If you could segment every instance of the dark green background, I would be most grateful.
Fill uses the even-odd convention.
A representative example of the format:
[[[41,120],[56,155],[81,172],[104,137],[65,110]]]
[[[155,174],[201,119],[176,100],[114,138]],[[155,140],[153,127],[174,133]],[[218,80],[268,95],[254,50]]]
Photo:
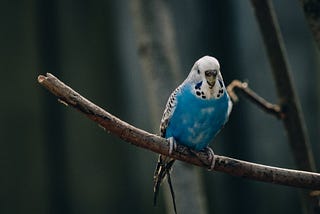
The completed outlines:
[[[115,137],[105,133],[101,128],[72,109],[59,104],[54,97],[36,82],[37,75],[51,72],[82,94],[111,113],[136,126],[152,132],[157,132],[158,127],[153,124],[146,92],[148,81],[142,76],[136,41],[139,36],[133,25],[131,5],[134,1],[70,0],[0,0],[0,7],[0,140],[0,213],[91,213],[161,213],[165,211],[162,198],[158,208],[152,208],[152,177],[157,155],[122,142]],[[277,103],[274,84],[260,34],[249,1],[174,1],[165,1],[172,15],[177,50],[181,64],[181,77],[185,77],[196,60],[204,55],[213,55],[219,59],[226,84],[235,79],[248,81],[251,88],[267,99]],[[229,122],[218,137],[213,147],[217,154],[279,167],[295,168],[281,121],[266,114],[242,98],[240,103],[235,106]],[[304,18],[299,1],[274,1],[289,59],[297,92],[301,101],[313,150],[318,163],[319,137],[319,57]],[[301,213],[298,189],[262,183],[229,176],[221,173],[211,173],[198,169],[203,179],[209,213]],[[174,88],[164,88],[161,100],[164,109],[166,98]]]

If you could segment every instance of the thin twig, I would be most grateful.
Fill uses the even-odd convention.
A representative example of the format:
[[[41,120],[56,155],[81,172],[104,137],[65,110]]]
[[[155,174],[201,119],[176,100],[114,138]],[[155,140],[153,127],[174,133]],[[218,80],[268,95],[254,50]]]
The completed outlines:
[[[237,103],[238,101],[238,97],[235,92],[235,89],[237,89],[251,101],[267,113],[271,114],[278,118],[278,119],[282,119],[284,118],[284,114],[283,114],[279,105],[273,104],[269,102],[257,94],[252,90],[249,88],[247,83],[239,81],[240,80],[234,80],[227,86],[227,90],[233,103]]]
[[[137,128],[117,118],[91,102],[85,98],[51,74],[47,73],[46,77],[42,75],[38,76],[38,82],[46,88],[65,104],[73,107],[83,113],[90,119],[96,122],[106,130],[121,138],[121,139],[139,147],[147,149],[157,153],[166,155],[173,158],[202,167],[208,168],[211,164],[211,155],[204,152],[200,152],[196,155],[188,149],[180,145],[169,155],[169,142],[165,139]],[[214,169],[232,175],[270,183],[278,184],[297,187],[317,190],[320,189],[320,174],[302,171],[293,170],[267,166],[239,160],[223,156],[215,155],[216,163]]]

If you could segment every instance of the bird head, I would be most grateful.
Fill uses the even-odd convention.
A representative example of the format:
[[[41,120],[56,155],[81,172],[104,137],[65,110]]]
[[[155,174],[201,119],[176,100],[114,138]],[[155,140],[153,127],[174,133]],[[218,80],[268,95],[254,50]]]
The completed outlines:
[[[187,81],[192,82],[196,84],[202,81],[203,84],[208,84],[206,85],[210,88],[208,89],[213,89],[216,84],[219,84],[218,80],[222,81],[222,77],[220,71],[220,65],[217,59],[213,57],[209,56],[204,56],[195,62],[194,66],[193,66],[189,75],[187,79]]]

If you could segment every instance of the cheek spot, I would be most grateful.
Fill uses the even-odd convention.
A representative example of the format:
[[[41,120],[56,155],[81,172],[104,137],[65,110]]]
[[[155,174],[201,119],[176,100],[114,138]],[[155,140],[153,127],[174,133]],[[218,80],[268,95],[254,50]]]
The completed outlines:
[[[195,85],[195,89],[197,90],[201,89],[202,81],[200,82]]]

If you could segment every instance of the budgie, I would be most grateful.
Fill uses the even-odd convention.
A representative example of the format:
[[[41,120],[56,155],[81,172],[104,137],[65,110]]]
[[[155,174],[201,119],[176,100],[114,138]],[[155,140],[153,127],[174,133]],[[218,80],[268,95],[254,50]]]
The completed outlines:
[[[160,132],[161,136],[169,140],[171,148],[174,143],[180,144],[185,146],[192,150],[198,151],[206,149],[227,121],[229,117],[232,108],[232,104],[223,81],[218,60],[210,56],[204,56],[195,62],[188,76],[183,83],[176,88],[170,96],[167,102],[160,124]],[[172,167],[175,160],[160,154],[154,175],[154,204],[155,206],[161,181],[166,177],[169,185],[173,201],[174,210],[177,214],[174,192],[171,182],[170,173]],[[214,156],[213,151],[209,149],[212,154],[214,162]]]

